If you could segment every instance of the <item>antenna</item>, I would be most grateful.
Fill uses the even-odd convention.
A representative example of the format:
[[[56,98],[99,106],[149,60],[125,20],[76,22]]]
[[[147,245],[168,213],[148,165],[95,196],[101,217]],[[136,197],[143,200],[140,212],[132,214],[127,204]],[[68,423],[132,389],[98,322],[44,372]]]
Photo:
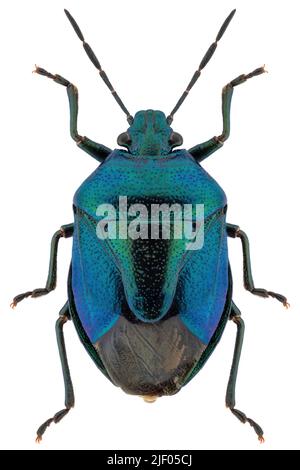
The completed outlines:
[[[125,114],[126,114],[128,123],[132,125],[133,119],[132,115],[129,112],[121,99],[113,87],[105,72],[102,68],[98,59],[89,44],[85,40],[83,35],[77,23],[68,10],[64,9],[64,11],[71,24],[79,39],[82,41],[84,49],[89,58],[98,71],[100,76],[111,92],[113,96]]]
[[[174,115],[182,104],[190,91],[200,76],[203,68],[205,67],[212,57],[217,47],[219,41],[222,37],[225,32],[235,13],[237,9],[234,9],[228,16],[225,20],[220,29],[217,35],[215,40],[208,49],[201,61],[199,67],[195,72],[186,89],[183,93],[173,109],[170,114],[167,118],[168,124],[172,123]]]

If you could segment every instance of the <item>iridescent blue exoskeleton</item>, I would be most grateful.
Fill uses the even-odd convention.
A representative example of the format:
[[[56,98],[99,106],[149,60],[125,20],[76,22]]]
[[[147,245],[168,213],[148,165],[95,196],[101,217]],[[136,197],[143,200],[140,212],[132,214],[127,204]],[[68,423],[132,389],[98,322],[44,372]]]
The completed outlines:
[[[235,12],[231,12],[223,24],[215,40],[209,48],[183,94],[170,114],[152,110],[138,111],[133,118],[111,84],[90,46],[86,43],[79,27],[69,12],[64,10],[90,59],[127,117],[129,128],[118,136],[118,149],[112,150],[81,135],[77,132],[78,92],[74,85],[59,75],[53,75],[38,66],[35,71],[66,87],[70,106],[70,132],[77,145],[101,163],[96,169],[79,187],[74,196],[74,223],[64,225],[53,235],[48,279],[45,288],[29,291],[14,297],[13,306],[26,297],[39,297],[55,289],[58,241],[62,237],[73,237],[73,250],[68,283],[68,300],[61,311],[56,326],[57,337],[65,385],[65,408],[41,425],[37,432],[38,442],[51,422],[59,422],[74,405],[74,396],[63,336],[63,324],[72,318],[82,343],[99,369],[111,382],[130,394],[141,396],[147,401],[154,401],[157,397],[175,394],[194,377],[204,364],[218,343],[228,319],[238,325],[234,355],[226,395],[226,404],[239,421],[250,423],[262,442],[263,432],[260,426],[235,407],[235,386],[244,330],[244,324],[239,310],[232,300],[232,281],[227,250],[227,237],[239,237],[242,243],[245,288],[253,294],[263,297],[274,297],[288,307],[287,299],[279,294],[254,287],[251,271],[248,238],[238,226],[226,223],[227,197],[220,186],[201,166],[200,162],[222,146],[230,133],[230,105],[234,87],[265,71],[261,66],[248,75],[241,75],[226,85],[222,92],[223,129],[221,134],[188,150],[175,148],[183,144],[182,136],[171,128],[173,118],[213,54]],[[111,224],[113,231],[124,222],[124,212],[128,211],[125,228],[129,228],[132,207],[142,207],[149,211],[154,205],[171,207],[202,206],[203,217],[200,223],[192,208],[190,216],[195,236],[201,228],[205,236],[201,248],[187,250],[186,238],[161,237],[161,220],[156,220],[157,236],[149,236],[151,221],[139,229],[138,236],[108,236]],[[117,208],[109,220],[99,208],[104,207],[108,211]],[[174,216],[170,221],[171,230],[176,225]]]

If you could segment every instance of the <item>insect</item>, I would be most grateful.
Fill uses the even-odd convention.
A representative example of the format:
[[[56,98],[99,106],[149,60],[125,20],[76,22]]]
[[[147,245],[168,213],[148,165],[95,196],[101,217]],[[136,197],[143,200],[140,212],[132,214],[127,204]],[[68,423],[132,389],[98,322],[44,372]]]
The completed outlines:
[[[72,320],[84,347],[103,374],[115,385],[120,387],[127,393],[140,396],[150,402],[161,396],[175,394],[197,374],[214,350],[228,321],[233,321],[237,327],[235,349],[226,394],[226,405],[241,422],[250,424],[262,443],[264,431],[257,423],[235,407],[235,388],[245,326],[240,311],[232,299],[232,280],[227,249],[227,237],[239,238],[242,242],[244,287],[253,294],[262,297],[273,297],[288,308],[287,298],[282,295],[255,286],[252,278],[248,237],[238,226],[226,222],[227,197],[220,186],[199,164],[222,146],[230,134],[230,107],[234,88],[248,80],[265,72],[264,66],[248,74],[242,74],[227,84],[222,91],[222,106],[223,128],[222,133],[188,150],[175,149],[183,144],[182,136],[171,128],[173,118],[216,50],[218,44],[236,11],[231,12],[222,25],[214,41],[208,49],[182,95],[169,115],[153,110],[140,111],[132,116],[115,90],[73,17],[66,9],[66,15],[82,44],[86,53],[127,118],[129,128],[118,136],[117,142],[121,148],[113,150],[77,133],[78,91],[73,84],[61,76],[36,66],[35,73],[48,77],[66,88],[70,107],[70,134],[78,146],[101,163],[76,191],[73,202],[74,222],[63,226],[52,237],[48,278],[45,287],[17,295],[12,302],[13,307],[27,297],[40,297],[53,291],[56,286],[58,244],[60,239],[73,237],[73,249],[68,281],[68,300],[62,308],[56,323],[56,333],[65,387],[65,408],[43,423],[37,430],[37,442],[41,440],[46,429],[52,423],[58,423],[74,405],[74,394],[64,342],[63,327],[68,320]],[[131,222],[123,217],[128,204],[135,208],[137,214],[142,207],[202,205],[204,213],[202,226],[192,208],[190,216],[195,236],[203,226],[204,241],[200,249],[186,249],[186,239],[162,236],[162,220],[156,219],[157,234],[151,237],[142,235],[141,224],[130,239],[127,232],[110,238],[109,222],[113,228],[122,224],[127,230]],[[99,212],[99,206],[104,205],[107,211],[116,206],[121,197],[126,206],[118,206],[111,218]],[[174,229],[175,221],[174,216],[168,226]],[[148,235],[152,220],[146,227]]]

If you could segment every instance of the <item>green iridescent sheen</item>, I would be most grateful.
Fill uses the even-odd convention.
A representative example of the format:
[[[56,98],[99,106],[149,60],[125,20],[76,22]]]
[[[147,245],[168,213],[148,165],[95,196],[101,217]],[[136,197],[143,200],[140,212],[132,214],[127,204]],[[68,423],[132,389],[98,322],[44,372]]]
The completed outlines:
[[[133,124],[129,127],[128,132],[132,141],[127,147],[131,154],[137,156],[159,156],[161,157],[170,154],[172,147],[169,142],[169,139],[173,129],[168,125],[166,117],[164,113],[160,111],[147,110],[145,111],[140,111],[135,114]]]

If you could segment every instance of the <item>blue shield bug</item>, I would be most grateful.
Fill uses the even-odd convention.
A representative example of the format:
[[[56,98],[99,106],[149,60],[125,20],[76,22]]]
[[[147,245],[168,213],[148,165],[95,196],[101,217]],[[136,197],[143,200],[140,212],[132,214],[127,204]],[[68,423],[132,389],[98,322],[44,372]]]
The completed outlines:
[[[232,280],[227,250],[227,237],[239,238],[242,244],[244,277],[244,286],[250,292],[261,297],[273,297],[288,307],[287,299],[282,295],[254,286],[251,270],[248,237],[238,226],[226,222],[227,197],[220,186],[200,165],[205,158],[223,146],[230,134],[230,107],[234,87],[253,77],[266,72],[263,67],[237,77],[224,87],[222,93],[223,130],[221,134],[188,150],[174,149],[184,143],[181,135],[171,129],[173,118],[214,53],[235,12],[229,14],[182,95],[169,115],[153,110],[140,111],[132,116],[115,90],[73,17],[65,10],[67,17],[83,45],[85,51],[126,116],[130,127],[119,135],[117,142],[121,149],[112,150],[79,134],[77,130],[78,92],[76,87],[60,75],[54,75],[39,67],[34,71],[66,87],[70,106],[70,132],[77,145],[97,160],[101,164],[80,186],[74,196],[74,223],[63,225],[52,237],[48,279],[45,287],[17,295],[12,302],[13,307],[27,297],[41,297],[55,289],[56,281],[58,243],[61,237],[73,237],[73,249],[68,281],[68,300],[61,310],[55,327],[65,386],[65,408],[43,423],[36,432],[38,442],[50,424],[59,422],[74,405],[74,393],[68,365],[62,326],[69,320],[73,321],[81,341],[96,365],[109,380],[127,393],[140,396],[150,402],[161,396],[175,394],[194,377],[203,366],[218,343],[228,320],[232,320],[237,326],[235,349],[226,394],[226,405],[241,422],[251,424],[261,442],[264,433],[257,423],[235,408],[235,387],[244,333],[244,324],[239,310],[232,299]],[[188,235],[183,228],[188,221],[191,229]]]

